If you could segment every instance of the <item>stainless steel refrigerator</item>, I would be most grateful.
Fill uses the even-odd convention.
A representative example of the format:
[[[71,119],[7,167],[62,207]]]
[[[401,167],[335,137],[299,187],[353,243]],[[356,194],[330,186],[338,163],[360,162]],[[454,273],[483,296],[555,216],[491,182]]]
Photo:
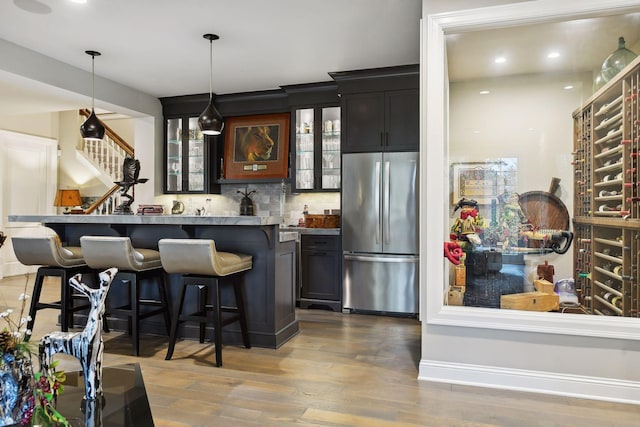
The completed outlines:
[[[375,312],[410,315],[418,313],[419,278],[418,229],[418,152],[399,152],[395,153],[368,153],[344,154],[342,160],[342,207],[343,289],[343,307],[352,311]]]

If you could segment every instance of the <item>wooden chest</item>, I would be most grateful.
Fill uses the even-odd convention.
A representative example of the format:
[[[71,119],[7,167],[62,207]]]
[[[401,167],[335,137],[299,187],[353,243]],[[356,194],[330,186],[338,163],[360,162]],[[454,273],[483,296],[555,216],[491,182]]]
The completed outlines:
[[[462,306],[464,297],[464,287],[461,288],[457,287],[450,287],[447,298],[447,304],[451,306]]]
[[[544,279],[537,279],[535,280],[534,281],[534,286],[536,290],[543,293],[552,294],[554,293],[554,284]]]
[[[506,295],[502,295],[500,308],[505,309],[509,309],[535,311],[550,311],[559,309],[559,296],[556,294],[550,294],[536,291],[534,292],[530,292]]]

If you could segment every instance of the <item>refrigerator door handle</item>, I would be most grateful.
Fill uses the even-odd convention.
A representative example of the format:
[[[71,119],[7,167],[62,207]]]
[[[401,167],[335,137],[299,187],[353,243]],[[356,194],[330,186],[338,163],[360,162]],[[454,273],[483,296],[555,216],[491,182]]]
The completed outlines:
[[[346,252],[343,256],[345,260],[357,261],[368,262],[375,262],[398,263],[403,263],[410,262],[415,263],[419,261],[419,256],[414,255],[398,256],[380,256],[348,254]]]
[[[384,176],[384,187],[383,210],[383,225],[384,229],[383,236],[384,240],[383,241],[385,245],[390,243],[390,181],[390,161],[385,161]]]
[[[381,224],[380,201],[380,197],[381,163],[380,161],[375,161],[375,178],[374,199],[374,203],[375,217],[376,227],[375,234],[376,244],[380,244]]]

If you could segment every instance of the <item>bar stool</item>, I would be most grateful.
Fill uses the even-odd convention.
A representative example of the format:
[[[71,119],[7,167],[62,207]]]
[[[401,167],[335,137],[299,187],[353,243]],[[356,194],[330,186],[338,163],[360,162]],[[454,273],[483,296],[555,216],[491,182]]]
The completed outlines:
[[[215,241],[208,239],[161,239],[158,243],[162,265],[166,272],[172,274],[181,274],[179,302],[176,306],[170,332],[169,347],[165,359],[170,360],[174,351],[179,323],[190,321],[199,322],[200,343],[204,343],[206,321],[212,322],[214,327],[214,340],[216,355],[216,367],[222,366],[222,327],[239,320],[244,346],[250,349],[250,344],[246,316],[241,273],[252,268],[252,256],[244,254],[216,251]],[[182,314],[186,291],[189,286],[196,286],[198,290],[198,311],[190,314]],[[220,299],[220,287],[224,284],[232,284],[237,306],[222,306]],[[207,305],[208,289],[212,288],[212,303]],[[232,313],[232,316],[223,316],[223,313]]]
[[[158,251],[150,249],[134,248],[129,237],[95,236],[82,236],[80,240],[83,253],[87,264],[94,269],[118,268],[118,272],[115,278],[124,284],[128,284],[128,297],[124,304],[108,309],[106,314],[124,316],[128,321],[128,333],[132,336],[133,352],[134,357],[139,355],[139,334],[140,320],[156,315],[163,314],[165,325],[168,334],[171,325],[170,310],[166,285]],[[147,279],[155,279],[158,291],[158,299],[141,298],[141,282]]]
[[[86,264],[80,247],[72,246],[63,247],[57,235],[37,237],[12,237],[12,242],[15,255],[19,262],[25,265],[40,265],[37,271],[31,298],[29,313],[30,319],[27,323],[27,329],[32,332],[37,312],[42,309],[56,309],[61,311],[60,322],[62,331],[67,333],[69,326],[73,327],[73,313],[90,308],[88,303],[76,305],[75,300],[87,301],[85,296],[75,293],[69,283],[69,279],[78,273],[82,274],[92,272],[91,268]],[[40,299],[44,280],[47,276],[60,278],[60,300],[52,302],[41,302]]]

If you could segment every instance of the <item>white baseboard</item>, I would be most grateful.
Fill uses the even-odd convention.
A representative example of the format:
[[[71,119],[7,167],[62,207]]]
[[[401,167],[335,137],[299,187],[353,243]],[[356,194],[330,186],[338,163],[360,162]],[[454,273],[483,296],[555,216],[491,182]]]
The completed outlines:
[[[640,405],[640,383],[625,380],[526,370],[425,360],[420,361],[418,380],[513,390],[615,402]]]

